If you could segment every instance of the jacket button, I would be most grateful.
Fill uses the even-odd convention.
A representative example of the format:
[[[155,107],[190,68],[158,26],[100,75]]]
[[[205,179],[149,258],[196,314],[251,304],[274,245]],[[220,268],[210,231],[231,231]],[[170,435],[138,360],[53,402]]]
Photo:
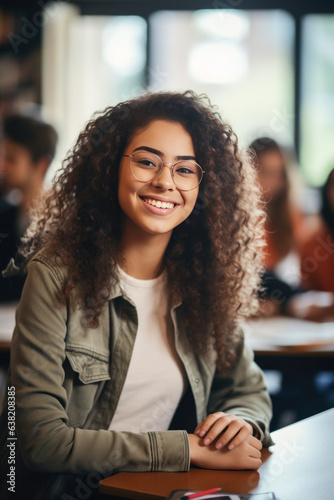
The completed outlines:
[[[199,378],[196,378],[195,381],[196,384],[198,384],[200,380]]]

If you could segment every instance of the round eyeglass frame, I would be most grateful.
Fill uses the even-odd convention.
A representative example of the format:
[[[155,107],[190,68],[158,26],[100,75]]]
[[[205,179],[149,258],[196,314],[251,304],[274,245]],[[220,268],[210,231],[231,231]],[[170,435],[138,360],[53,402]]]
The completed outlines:
[[[199,181],[196,186],[195,186],[190,189],[186,189],[179,187],[177,183],[175,181],[174,174],[174,170],[175,166],[181,163],[184,163],[185,160],[181,160],[177,162],[174,164],[167,162],[163,162],[159,156],[154,153],[149,153],[151,154],[158,158],[160,162],[160,167],[156,174],[152,179],[146,180],[142,180],[137,177],[134,173],[132,169],[131,164],[132,159],[137,153],[137,152],[131,155],[123,154],[122,157],[126,157],[130,158],[130,170],[132,174],[138,181],[143,182],[150,182],[157,178],[160,174],[164,165],[171,165],[171,172],[173,181],[176,187],[182,191],[191,191],[195,189],[199,186],[203,179],[203,176],[205,172],[201,166],[196,162],[194,160],[190,160],[194,163],[200,168],[201,176],[200,180]],[[141,152],[139,151],[138,151],[139,154]]]

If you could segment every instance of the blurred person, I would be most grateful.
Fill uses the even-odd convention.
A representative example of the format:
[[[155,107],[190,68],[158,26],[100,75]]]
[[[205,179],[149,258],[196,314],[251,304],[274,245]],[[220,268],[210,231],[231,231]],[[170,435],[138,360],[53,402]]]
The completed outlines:
[[[326,318],[332,311],[332,297],[325,297],[318,294],[303,294],[307,291],[301,283],[300,262],[300,255],[308,233],[308,229],[306,217],[291,199],[288,167],[283,150],[276,141],[268,137],[261,137],[252,142],[249,148],[254,158],[258,171],[258,180],[261,187],[264,208],[266,212],[265,233],[264,272],[262,278],[262,289],[261,296],[263,300],[261,304],[262,314],[269,316],[280,314],[287,314],[291,316],[318,321]]]
[[[11,258],[15,258],[20,239],[28,225],[29,221],[28,212],[36,198],[40,193],[43,187],[43,183],[46,172],[54,157],[57,141],[57,134],[52,126],[30,117],[19,115],[13,115],[4,119],[2,130],[1,153],[1,172],[2,192],[3,196],[0,200],[0,272],[6,268]],[[4,280],[0,274],[0,301],[16,300],[20,298],[25,276],[17,276]]]
[[[251,152],[255,155],[255,159],[258,170],[258,179],[262,192],[262,196],[267,217],[265,223],[265,244],[264,267],[269,271],[274,272],[279,277],[286,279],[286,274],[293,272],[293,284],[298,285],[300,280],[298,255],[301,242],[304,237],[302,228],[304,220],[302,213],[291,200],[290,193],[290,186],[285,156],[281,147],[273,139],[265,137],[254,140],[250,146]]]
[[[303,247],[301,255],[301,266],[302,282],[306,288],[322,291],[334,292],[334,169],[332,169],[325,183],[321,189],[321,205],[319,226],[308,239]]]

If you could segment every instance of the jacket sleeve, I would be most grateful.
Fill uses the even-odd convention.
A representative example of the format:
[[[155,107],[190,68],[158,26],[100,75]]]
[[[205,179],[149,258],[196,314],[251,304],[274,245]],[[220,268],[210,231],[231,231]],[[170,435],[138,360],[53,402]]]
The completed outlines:
[[[61,285],[61,276],[58,270],[38,261],[33,261],[29,264],[28,275],[16,316],[16,322],[11,351],[11,381],[16,393],[16,433],[23,460],[29,469],[46,472],[85,474],[102,468],[107,476],[113,471],[187,471],[190,465],[188,437],[185,431],[150,432],[137,434],[128,432],[74,428],[68,425],[67,404],[67,395],[63,385],[65,374],[63,367],[65,356],[65,341],[67,329],[67,308],[59,303],[55,296]]]
[[[269,433],[269,425],[272,414],[272,407],[270,398],[264,380],[263,372],[254,361],[254,356],[252,351],[244,342],[243,336],[240,355],[237,363],[228,374],[223,376],[217,371],[215,373],[208,405],[208,413],[212,413],[217,411],[221,411],[239,416],[255,427],[259,433],[259,438],[263,443],[265,447],[274,444]]]

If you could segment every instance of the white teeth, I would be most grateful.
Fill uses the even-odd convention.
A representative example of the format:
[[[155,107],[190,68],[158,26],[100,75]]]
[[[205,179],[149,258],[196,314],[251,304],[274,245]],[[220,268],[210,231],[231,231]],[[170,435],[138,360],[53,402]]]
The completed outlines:
[[[147,203],[153,206],[156,206],[157,208],[170,209],[174,207],[174,203],[157,200],[148,198],[145,198],[146,203]]]

